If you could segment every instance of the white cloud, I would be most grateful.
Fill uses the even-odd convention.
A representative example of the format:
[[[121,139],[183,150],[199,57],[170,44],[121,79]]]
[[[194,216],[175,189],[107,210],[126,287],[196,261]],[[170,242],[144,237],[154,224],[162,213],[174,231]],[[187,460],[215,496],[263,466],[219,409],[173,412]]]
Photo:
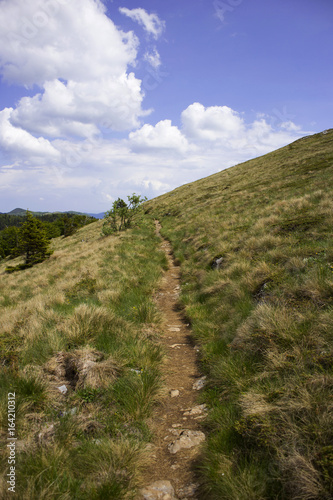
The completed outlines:
[[[256,120],[251,123],[247,124],[242,116],[237,112],[226,106],[219,106],[205,107],[200,103],[194,103],[181,113],[182,127],[182,132],[189,140],[196,141],[203,149],[209,147],[221,152],[224,156],[230,154],[239,156],[243,153],[249,157],[257,156],[260,154],[264,154],[291,142],[301,136],[305,134],[300,127],[290,121],[285,123],[281,123],[279,127],[274,128],[261,116]]]
[[[112,76],[118,76],[125,73],[129,64],[134,64],[137,54],[138,40],[132,32],[125,33],[118,29],[105,14],[105,6],[98,0],[72,0],[68,2],[61,0],[30,0],[26,2],[22,0],[1,0],[0,34],[0,63],[4,77],[9,82],[27,85],[37,84],[41,86],[47,81],[58,78],[80,82],[85,82]],[[46,11],[51,2],[54,6],[53,10]]]
[[[154,14],[149,14],[142,8],[130,9],[123,7],[119,8],[120,12],[130,18],[134,21],[138,22],[149,34],[153,35],[155,39],[158,39],[163,32],[165,28],[165,22],[159,19],[158,15],[153,13]]]
[[[11,108],[6,108],[0,112],[0,145],[3,149],[6,152],[17,157],[29,158],[33,157],[34,159],[37,157],[59,159],[60,157],[59,152],[52,146],[50,142],[42,137],[37,138],[21,128],[15,127],[10,123],[10,119],[13,109]]]
[[[178,154],[183,154],[189,151],[189,144],[187,140],[181,132],[176,126],[172,126],[171,120],[164,120],[159,122],[154,126],[146,124],[140,129],[129,134],[129,140],[130,146],[133,151],[142,151],[151,152],[157,150],[161,152],[164,151],[168,153],[172,152]]]
[[[144,58],[154,69],[158,68],[161,64],[160,54],[158,52],[156,48],[155,48],[150,52],[146,52],[144,56]]]
[[[88,137],[98,133],[98,127],[103,126],[119,131],[131,129],[140,125],[139,118],[147,113],[141,109],[142,96],[140,85],[140,81],[135,78],[134,73],[127,75],[122,75],[118,77],[111,77],[92,82],[78,82],[70,81],[66,84],[58,80],[49,81],[44,84],[44,93],[40,93],[31,98],[25,97],[21,99],[12,115],[12,121],[14,125],[24,127],[32,133],[43,133],[50,137],[72,135]]]
[[[43,91],[32,97],[25,97],[21,99],[11,117],[12,124],[25,129],[34,134],[40,134],[51,137],[71,135],[87,137],[97,133],[100,126],[107,127],[117,131],[130,130],[139,126],[141,117],[147,114],[141,107],[144,94],[141,88],[141,82],[128,68],[136,64],[138,40],[132,32],[124,33],[105,15],[105,6],[98,0],[72,0],[68,2],[61,0],[31,0],[27,3],[23,0],[1,0],[0,34],[0,69],[8,82],[27,86],[38,85]]]
[[[194,103],[182,112],[181,116],[184,132],[187,136],[197,140],[216,141],[220,141],[230,139],[241,134],[244,129],[244,122],[237,112],[226,106],[213,106],[206,109],[201,103]]]

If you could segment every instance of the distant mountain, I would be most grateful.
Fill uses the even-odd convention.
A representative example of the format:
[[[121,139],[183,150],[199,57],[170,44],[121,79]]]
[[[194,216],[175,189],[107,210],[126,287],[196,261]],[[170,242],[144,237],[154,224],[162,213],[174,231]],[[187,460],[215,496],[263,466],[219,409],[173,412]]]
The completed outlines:
[[[68,211],[62,212],[58,211],[52,212],[36,212],[32,211],[31,213],[34,215],[39,216],[47,214],[55,213],[58,214],[68,214],[83,215],[87,215],[100,219],[104,217],[104,212],[99,214],[93,214],[81,212],[73,211]],[[7,215],[14,215],[25,216],[27,211],[26,209],[19,208],[15,208],[15,209],[9,212],[7,212]]]
[[[22,215],[24,216],[26,214],[26,210],[21,208],[15,208],[15,209],[9,212],[7,212],[7,215]]]
[[[94,217],[98,219],[103,219],[105,214],[105,212],[102,212],[97,214],[89,213],[85,215],[88,215]]]

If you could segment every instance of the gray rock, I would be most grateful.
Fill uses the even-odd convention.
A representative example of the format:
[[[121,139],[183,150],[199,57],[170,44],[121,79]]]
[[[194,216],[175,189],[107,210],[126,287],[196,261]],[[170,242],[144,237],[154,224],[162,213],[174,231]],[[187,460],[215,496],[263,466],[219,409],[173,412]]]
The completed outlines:
[[[207,408],[205,404],[201,404],[196,406],[191,409],[189,409],[184,412],[184,416],[188,416],[201,415],[207,412]]]
[[[141,490],[142,495],[144,500],[176,500],[174,489],[170,481],[166,480],[161,480],[155,482]]]
[[[200,431],[184,430],[176,440],[167,447],[170,453],[174,454],[178,452],[182,449],[188,449],[198,445],[205,440],[205,434]]]
[[[179,394],[179,390],[171,390],[170,392],[170,396],[173,397],[171,398],[178,397],[180,393]]]
[[[193,483],[178,490],[177,493],[179,499],[185,499],[191,497],[193,498],[197,490],[199,485],[194,483]]]
[[[215,270],[217,270],[221,268],[224,259],[222,258],[224,257],[217,257],[212,261],[211,266],[211,268]]]
[[[57,387],[59,391],[63,394],[66,394],[68,390],[66,386],[67,385],[64,385]]]
[[[204,376],[200,378],[193,384],[193,390],[200,390],[205,386],[207,377],[205,376]]]

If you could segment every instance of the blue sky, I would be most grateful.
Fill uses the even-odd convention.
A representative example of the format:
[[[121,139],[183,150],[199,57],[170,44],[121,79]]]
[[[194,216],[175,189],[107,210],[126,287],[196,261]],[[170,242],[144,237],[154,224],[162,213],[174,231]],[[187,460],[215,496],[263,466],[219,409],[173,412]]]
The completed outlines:
[[[0,212],[6,212],[18,206],[35,210],[73,210],[100,212],[109,209],[113,200],[134,192],[153,197],[179,186],[286,145],[300,137],[332,127],[333,105],[332,90],[333,2],[326,0],[173,0],[166,2],[148,0],[32,0],[0,0]]]

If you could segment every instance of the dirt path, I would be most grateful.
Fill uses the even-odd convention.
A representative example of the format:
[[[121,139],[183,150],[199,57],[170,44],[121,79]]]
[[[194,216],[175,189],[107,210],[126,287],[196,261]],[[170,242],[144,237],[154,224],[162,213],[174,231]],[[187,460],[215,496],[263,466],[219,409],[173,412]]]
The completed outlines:
[[[155,440],[152,450],[152,465],[145,479],[146,488],[142,489],[140,498],[147,500],[163,500],[184,499],[195,500],[197,487],[193,470],[193,463],[198,453],[198,444],[204,440],[204,435],[201,428],[201,423],[205,416],[205,407],[197,402],[198,398],[198,390],[194,384],[201,386],[204,381],[198,372],[196,361],[197,349],[191,341],[189,325],[185,324],[182,314],[177,308],[180,285],[180,268],[174,265],[171,244],[167,241],[162,239],[161,247],[167,255],[169,268],[165,273],[160,290],[156,293],[156,302],[163,315],[163,327],[164,334],[161,339],[167,353],[167,357],[164,367],[164,375],[167,394],[155,411],[152,418],[152,430],[155,436]],[[156,221],[156,233],[160,235],[160,223]]]

